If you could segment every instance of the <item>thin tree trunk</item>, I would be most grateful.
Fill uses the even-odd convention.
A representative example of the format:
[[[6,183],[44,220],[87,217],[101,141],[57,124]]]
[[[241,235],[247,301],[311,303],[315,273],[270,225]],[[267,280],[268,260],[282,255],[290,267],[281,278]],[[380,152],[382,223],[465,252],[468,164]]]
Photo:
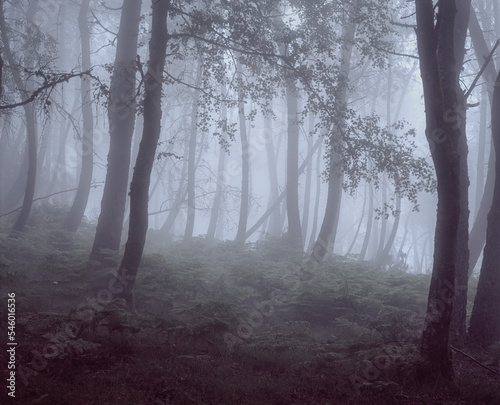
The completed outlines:
[[[116,282],[118,296],[123,296],[127,303],[127,308],[131,311],[135,311],[132,291],[134,286],[139,265],[142,257],[148,226],[148,194],[152,169],[161,128],[161,118],[162,114],[161,103],[163,72],[166,56],[167,34],[167,17],[169,0],[152,0],[152,22],[151,37],[149,45],[149,53],[148,72],[145,79],[144,117],[144,129],[133,174],[130,190],[130,213],[128,238],[125,247],[124,255],[119,268]]]
[[[249,185],[250,177],[250,163],[249,158],[250,150],[246,125],[245,108],[245,104],[242,93],[239,97],[238,107],[239,129],[241,140],[241,146],[242,150],[241,155],[242,166],[241,167],[242,177],[241,202],[240,206],[238,227],[237,234],[235,238],[235,242],[240,245],[244,244],[246,237],[246,231],[248,218],[250,191]],[[238,79],[242,82],[242,68],[239,59],[236,67]]]
[[[257,231],[267,218],[280,206],[281,202],[285,199],[287,187],[286,187],[279,196],[277,200],[271,205],[261,217],[246,233],[247,240],[253,233]],[[312,149],[306,158],[302,163],[298,169],[299,176],[304,170],[309,160],[320,146],[323,142],[323,138],[321,136],[315,143]]]
[[[212,206],[210,219],[207,231],[207,239],[214,239],[218,223],[219,214],[221,209],[221,204],[225,181],[225,159],[226,153],[225,148],[221,146],[219,150],[219,155],[217,173],[216,188]],[[225,123],[228,117],[227,110],[227,106],[224,102],[221,107],[221,118]],[[226,85],[224,84],[220,90],[225,98],[227,92]],[[227,133],[222,133],[222,142],[226,141]]]
[[[480,125],[478,137],[477,169],[476,172],[476,182],[474,204],[474,218],[476,221],[482,197],[484,192],[485,174],[484,165],[485,167],[485,161],[487,122],[488,100],[486,91],[481,91],[480,110]]]
[[[388,261],[390,251],[394,243],[398,228],[400,220],[401,208],[401,198],[399,194],[396,194],[396,209],[394,221],[392,229],[390,234],[382,250],[376,260],[375,266],[380,267],[386,265]]]
[[[321,172],[322,142],[317,153],[316,166],[316,189],[314,210],[312,220],[312,227],[307,252],[310,253],[313,249],[316,236],[319,216],[319,204],[320,200],[322,179]]]
[[[304,193],[304,199],[302,219],[302,238],[304,242],[306,241],[309,222],[312,181],[312,160],[310,160],[306,168],[306,177]],[[309,134],[307,138],[308,152],[309,153],[312,147],[313,142],[312,138],[312,134],[314,131],[314,115],[311,114],[309,118]]]
[[[197,134],[198,106],[200,94],[200,90],[194,89],[193,102],[191,114],[189,144],[188,158],[187,177],[187,216],[183,242],[188,243],[192,240],[193,234],[196,211],[196,197],[195,193],[196,173],[196,160]],[[198,62],[196,77],[195,87],[199,89],[201,82],[201,62]]]
[[[28,167],[26,183],[22,207],[18,217],[12,228],[10,236],[16,236],[17,233],[23,231],[28,219],[32,206],[36,183],[37,155],[37,140],[35,118],[33,107],[31,103],[23,105],[26,119],[26,128],[28,159]],[[3,51],[11,68],[14,82],[19,91],[21,99],[24,101],[28,96],[29,83],[25,84],[18,70],[15,68],[16,64],[10,48],[10,43],[8,38],[4,12],[4,2],[0,0],[0,24],[1,36],[3,44]],[[39,1],[34,1],[29,4],[27,14],[28,24],[31,24]],[[25,52],[29,52],[29,47],[27,47]],[[32,55],[27,55],[30,59]]]
[[[82,111],[83,124],[82,145],[82,164],[79,182],[76,194],[71,208],[64,222],[63,226],[67,231],[76,232],[84,215],[88,200],[92,181],[93,167],[93,127],[94,127],[90,93],[91,89],[90,77],[84,75],[81,79],[81,89]],[[90,47],[90,33],[87,21],[90,0],[83,0],[81,6],[80,13],[78,19],[81,39],[82,59],[82,70],[86,71],[91,69]]]
[[[269,116],[265,118],[266,143],[265,144],[270,185],[268,207],[269,208],[272,204],[278,198],[279,188],[277,169],[277,164],[275,151],[273,143],[273,131],[272,118]],[[270,236],[277,237],[281,234],[282,228],[280,218],[280,212],[279,207],[270,215],[267,232]]]
[[[374,200],[372,184],[368,183],[369,195],[368,215],[366,229],[362,247],[358,259],[360,261],[365,261],[372,231],[373,219],[373,213],[374,205],[373,198]]]

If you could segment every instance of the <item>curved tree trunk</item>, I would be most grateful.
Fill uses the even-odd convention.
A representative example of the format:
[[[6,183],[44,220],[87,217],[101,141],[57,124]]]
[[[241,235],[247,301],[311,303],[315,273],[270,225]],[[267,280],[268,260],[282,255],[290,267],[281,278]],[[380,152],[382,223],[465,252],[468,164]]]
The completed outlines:
[[[122,11],[117,39],[117,49],[110,89],[108,113],[110,131],[110,142],[107,171],[100,212],[91,253],[91,259],[102,259],[101,250],[106,249],[114,251],[119,250],[124,219],[128,182],[132,137],[134,129],[136,112],[135,87],[137,45],[141,6],[142,0],[125,0],[122,7]]]
[[[438,5],[439,10],[436,23],[433,1],[429,0],[415,0],[417,23],[417,41],[423,86],[426,115],[426,132],[436,172],[438,201],[434,248],[434,261],[425,322],[420,344],[420,353],[424,362],[420,376],[426,379],[441,378],[447,380],[453,378],[453,368],[450,351],[450,330],[455,292],[455,282],[457,266],[457,248],[459,241],[459,234],[461,186],[461,163],[459,142],[463,133],[461,127],[465,113],[458,97],[458,80],[461,64],[457,65],[455,57],[455,48],[459,44],[457,40],[462,33],[455,29],[456,4],[454,0],[441,1]]]
[[[90,93],[91,89],[90,77],[86,76],[82,76],[81,81],[81,94],[83,123],[82,146],[82,165],[78,187],[72,206],[64,222],[63,227],[69,231],[76,232],[84,215],[87,204],[92,182],[93,164],[93,118]],[[90,48],[90,34],[87,19],[90,0],[83,0],[78,19],[81,39],[82,57],[82,70],[87,71],[91,69]]]
[[[335,127],[332,129],[328,144],[329,149],[328,163],[329,161],[327,203],[324,218],[316,241],[311,252],[310,259],[318,262],[322,262],[330,244],[334,245],[339,216],[342,193],[343,174],[342,169],[342,150],[341,129],[339,126],[343,126],[343,111],[347,106],[349,77],[351,66],[351,62],[352,50],[357,26],[354,19],[358,5],[358,1],[354,1],[349,7],[352,18],[345,22],[342,37],[342,47],[339,77],[338,76],[339,87],[335,93],[335,100],[341,115],[337,117]]]
[[[166,56],[167,34],[167,26],[168,0],[152,0],[152,22],[151,37],[149,45],[149,55],[148,72],[145,78],[144,118],[144,128],[131,183],[130,192],[130,206],[129,231],[124,253],[118,272],[117,283],[117,296],[123,296],[127,303],[127,308],[131,311],[135,311],[132,293],[143,251],[148,227],[148,195],[151,173],[154,161],[161,128],[161,103],[163,72]]]

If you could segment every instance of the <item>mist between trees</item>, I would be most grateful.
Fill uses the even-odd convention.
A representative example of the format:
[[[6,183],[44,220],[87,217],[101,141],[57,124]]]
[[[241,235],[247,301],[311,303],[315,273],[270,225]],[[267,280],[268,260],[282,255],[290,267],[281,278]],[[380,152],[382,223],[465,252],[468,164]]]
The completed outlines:
[[[125,0],[67,2],[54,0],[0,2],[1,71],[0,220],[3,234],[20,241],[37,226],[33,217],[58,212],[57,226],[72,234],[91,228],[93,242],[88,252],[89,261],[115,270],[111,299],[125,299],[127,311],[135,312],[134,292],[144,249],[159,249],[175,242],[189,247],[201,239],[214,245],[229,240],[239,249],[250,249],[253,243],[273,243],[281,249],[279,253],[312,268],[342,256],[351,262],[368,262],[380,270],[432,275],[423,330],[419,344],[419,374],[450,381],[454,375],[450,344],[464,345],[471,340],[485,348],[500,339],[500,307],[496,296],[500,283],[500,190],[498,149],[500,88],[498,40],[500,36],[500,6],[496,0],[384,1],[235,1]],[[468,278],[479,278],[474,307],[467,309]]]

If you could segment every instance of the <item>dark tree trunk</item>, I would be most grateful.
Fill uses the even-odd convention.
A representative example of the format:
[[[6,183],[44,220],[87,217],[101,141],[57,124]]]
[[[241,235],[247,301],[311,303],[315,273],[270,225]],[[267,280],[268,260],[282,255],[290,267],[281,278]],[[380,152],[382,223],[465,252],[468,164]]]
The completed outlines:
[[[419,0],[415,2],[417,22],[417,41],[423,85],[426,114],[426,135],[430,146],[437,177],[438,204],[434,248],[434,261],[425,322],[420,344],[420,353],[424,362],[421,369],[421,377],[427,379],[453,379],[453,369],[450,351],[450,331],[455,293],[455,282],[457,266],[457,249],[459,234],[461,186],[461,163],[459,142],[461,137],[464,111],[458,96],[458,76],[462,65],[457,66],[455,55],[456,40],[462,34],[455,29],[455,17],[457,12],[454,0],[444,0],[439,3],[436,24],[432,0]]]
[[[469,21],[471,5],[471,0],[456,0],[456,6],[457,10],[454,29],[455,62],[457,67],[456,85],[458,98],[458,105],[463,109],[464,113],[460,116],[461,123],[460,130],[461,131],[458,144],[460,159],[460,215],[458,232],[457,253],[457,265],[454,291],[455,297],[451,327],[451,343],[457,345],[461,345],[465,340],[467,328],[466,326],[467,306],[468,275],[469,267],[469,187],[468,158],[468,148],[466,134],[466,121],[465,109],[466,101],[463,96],[463,92],[460,87],[459,75],[463,64],[465,53],[465,43]]]
[[[490,209],[493,196],[493,192],[495,177],[495,156],[492,145],[490,152],[486,181],[484,186],[484,190],[469,237],[469,248],[470,252],[469,263],[469,276],[471,275],[478,260],[485,243],[487,222],[487,215]],[[470,34],[475,53],[479,66],[483,65],[485,59],[490,52],[477,18],[475,11],[471,8],[470,12],[469,27]],[[496,75],[495,64],[491,60],[483,72],[483,78],[486,84],[489,99],[491,105],[493,90],[493,85]]]
[[[81,79],[81,94],[83,123],[82,146],[82,164],[79,182],[76,194],[71,208],[64,222],[63,227],[69,231],[76,232],[82,220],[87,204],[92,181],[93,165],[93,117],[91,103],[91,88],[90,77],[84,75]],[[90,49],[90,34],[87,19],[90,0],[83,0],[78,19],[81,39],[82,57],[82,71],[86,71],[91,69]]]
[[[118,272],[117,283],[117,295],[125,298],[129,310],[134,311],[134,305],[132,293],[139,265],[141,260],[148,227],[148,195],[151,173],[154,161],[161,128],[161,103],[163,72],[166,56],[167,34],[167,17],[169,0],[152,0],[152,22],[151,37],[149,45],[149,55],[148,70],[145,80],[144,119],[144,128],[131,183],[130,192],[130,206],[129,231],[124,253]]]
[[[128,176],[130,161],[132,136],[134,129],[136,110],[135,87],[137,45],[141,6],[142,0],[125,0],[123,4],[119,30],[117,38],[117,49],[110,89],[108,112],[110,131],[110,144],[106,177],[101,204],[101,210],[98,221],[90,258],[97,259],[102,258],[101,250],[106,249],[114,251],[119,251],[123,225],[128,185]]]
[[[483,260],[475,299],[470,321],[469,336],[472,340],[486,346],[500,339],[500,303],[498,299],[498,291],[500,291],[500,273],[498,255],[500,248],[500,72],[496,80],[492,103],[491,114],[492,137],[494,144],[496,157],[495,174],[495,180],[493,198],[487,221],[487,230],[486,243],[483,254]]]

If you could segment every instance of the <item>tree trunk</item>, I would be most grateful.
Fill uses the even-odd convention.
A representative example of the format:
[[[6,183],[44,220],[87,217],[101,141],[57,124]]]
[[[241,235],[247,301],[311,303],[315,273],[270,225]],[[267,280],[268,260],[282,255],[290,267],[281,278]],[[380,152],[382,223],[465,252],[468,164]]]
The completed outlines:
[[[288,123],[287,152],[287,171],[286,177],[287,181],[286,196],[286,200],[288,227],[288,237],[291,248],[298,252],[303,252],[303,246],[302,233],[300,219],[298,184],[299,183],[298,160],[299,151],[298,100],[297,89],[293,77],[287,77],[286,82],[286,95]]]
[[[248,219],[250,191],[250,148],[246,125],[245,108],[245,104],[242,93],[239,97],[238,107],[239,129],[241,140],[241,146],[242,150],[241,157],[242,164],[241,168],[242,176],[241,202],[240,206],[238,227],[237,234],[235,238],[235,242],[240,245],[243,245],[246,239],[246,231]],[[242,68],[239,60],[236,67],[238,80],[242,82]]]
[[[216,186],[214,198],[212,206],[210,219],[207,231],[207,239],[214,239],[218,223],[219,214],[221,210],[221,203],[224,190],[225,180],[225,159],[226,153],[225,148],[221,146],[219,150],[219,155],[217,173]],[[227,122],[228,115],[227,112],[227,106],[224,102],[221,107],[221,117],[222,121]],[[225,84],[222,84],[221,91],[223,97],[227,97],[227,89]],[[223,143],[227,141],[227,134],[225,132],[221,135]]]
[[[345,119],[343,118],[344,110],[347,106],[349,77],[351,66],[351,59],[354,40],[356,29],[356,23],[354,22],[358,1],[356,1],[350,5],[350,14],[351,18],[345,23],[342,36],[342,46],[340,68],[338,79],[337,90],[335,93],[335,103],[338,107],[340,113],[336,120],[335,127],[332,129],[328,144],[329,148],[328,165],[328,186],[327,203],[324,218],[318,236],[311,253],[310,259],[319,262],[323,261],[325,255],[330,244],[334,244],[341,204],[343,175],[342,170],[342,159],[341,155],[342,151],[341,127]]]
[[[304,193],[304,199],[302,219],[302,237],[305,244],[305,240],[306,242],[309,222],[310,204],[311,199],[312,177],[312,160],[310,160],[307,165],[305,171],[306,177]],[[314,131],[314,115],[311,114],[309,118],[309,134],[307,138],[308,152],[309,153],[311,149],[313,144],[313,140],[312,135]]]
[[[124,297],[127,303],[127,308],[131,311],[135,311],[132,293],[139,265],[141,260],[148,227],[148,194],[152,169],[155,158],[156,150],[160,134],[162,109],[161,104],[163,72],[166,56],[167,34],[167,17],[169,0],[152,0],[152,22],[151,37],[149,45],[149,54],[148,71],[145,78],[144,118],[144,128],[131,183],[130,192],[130,211],[128,239],[125,246],[124,254],[118,272],[118,276],[116,281],[117,295]]]
[[[434,248],[434,261],[424,328],[420,343],[420,353],[424,362],[419,371],[419,376],[423,379],[453,379],[453,373],[449,337],[455,293],[455,282],[457,263],[457,248],[459,233],[461,186],[460,182],[461,166],[459,143],[463,121],[462,117],[465,113],[458,97],[458,77],[461,66],[457,66],[455,55],[456,38],[460,37],[461,33],[455,30],[455,17],[457,12],[454,0],[443,0],[438,5],[439,10],[435,24],[434,6],[431,0],[415,0],[417,24],[417,41],[423,86],[426,115],[426,135],[429,143],[437,177],[438,204]]]
[[[281,193],[276,201],[274,201],[272,205],[268,207],[266,211],[261,217],[246,233],[246,238],[248,238],[255,232],[259,229],[259,228],[265,221],[280,205],[285,198],[287,191],[287,187],[285,187],[285,190]],[[302,163],[298,169],[298,176],[302,173],[307,165],[308,161],[312,158],[313,155],[323,142],[323,138],[321,136],[315,143],[312,149]]]
[[[128,176],[130,161],[132,137],[134,130],[136,110],[135,87],[137,45],[141,6],[142,0],[125,0],[123,4],[119,30],[117,38],[117,50],[110,87],[108,112],[110,140],[107,171],[100,212],[91,254],[91,259],[102,259],[101,250],[106,249],[114,251],[119,251],[123,225],[128,185]]]
[[[492,122],[491,120],[492,134],[496,156],[495,173],[495,180],[493,198],[487,221],[487,234],[478,286],[470,321],[469,335],[472,340],[486,346],[500,339],[500,307],[497,293],[500,289],[500,273],[498,265],[498,253],[500,249],[500,71],[496,80],[491,111]]]
[[[22,232],[27,222],[32,206],[36,182],[37,154],[37,140],[35,118],[33,107],[31,103],[23,105],[26,119],[26,128],[28,161],[28,168],[23,202],[21,210],[17,219],[11,231],[10,236],[14,237],[18,232]],[[4,53],[11,70],[15,84],[23,101],[29,96],[29,83],[25,83],[16,67],[16,63],[12,54],[8,37],[3,5],[4,1],[0,1],[0,27]],[[37,7],[38,1],[33,1],[28,7],[27,16],[28,24],[31,24]],[[29,54],[29,45],[25,50]],[[31,55],[27,55],[30,60]]]
[[[396,194],[396,209],[394,221],[393,226],[390,233],[388,238],[383,248],[379,253],[377,257],[375,262],[375,266],[378,267],[385,266],[389,261],[389,254],[392,247],[394,243],[399,225],[401,212],[401,198],[399,194]]]
[[[196,195],[195,191],[196,175],[196,160],[197,134],[198,106],[200,94],[199,88],[201,83],[201,61],[200,61],[197,68],[195,85],[196,89],[194,90],[190,124],[188,159],[187,174],[187,214],[186,223],[183,242],[188,243],[192,240],[193,234],[196,211]]]
[[[486,180],[484,188],[484,192],[469,236],[469,248],[470,252],[469,263],[469,276],[472,274],[485,243],[487,222],[487,215],[490,209],[493,196],[495,165],[495,154],[492,146],[490,150]],[[471,8],[470,10],[469,29],[475,53],[479,66],[484,65],[484,60],[490,52],[477,18],[475,11]],[[483,76],[491,106],[493,90],[493,85],[496,74],[496,70],[493,61],[490,61],[483,72]]]
[[[84,75],[81,79],[81,89],[82,111],[83,123],[82,146],[82,164],[79,183],[75,197],[71,208],[64,222],[63,227],[69,231],[76,232],[84,215],[88,200],[92,181],[93,165],[93,117],[91,103],[91,88],[90,77]],[[90,47],[90,33],[87,21],[90,0],[83,0],[78,19],[81,39],[82,59],[82,71],[86,71],[91,69]]]
[[[372,231],[373,221],[373,191],[372,184],[368,183],[369,198],[368,213],[367,223],[366,227],[365,234],[362,246],[358,259],[360,261],[366,260],[367,251]]]
[[[266,139],[265,145],[270,185],[268,209],[278,197],[279,189],[276,155],[273,142],[273,134],[272,117],[265,117],[265,123]],[[270,215],[267,231],[270,236],[276,237],[280,236],[282,230],[280,218],[280,210],[279,207]]]
[[[321,174],[322,150],[322,142],[317,154],[316,163],[316,186],[315,201],[314,210],[312,218],[312,226],[307,252],[312,252],[316,236],[318,223],[319,211],[319,207],[321,192],[322,178]]]

